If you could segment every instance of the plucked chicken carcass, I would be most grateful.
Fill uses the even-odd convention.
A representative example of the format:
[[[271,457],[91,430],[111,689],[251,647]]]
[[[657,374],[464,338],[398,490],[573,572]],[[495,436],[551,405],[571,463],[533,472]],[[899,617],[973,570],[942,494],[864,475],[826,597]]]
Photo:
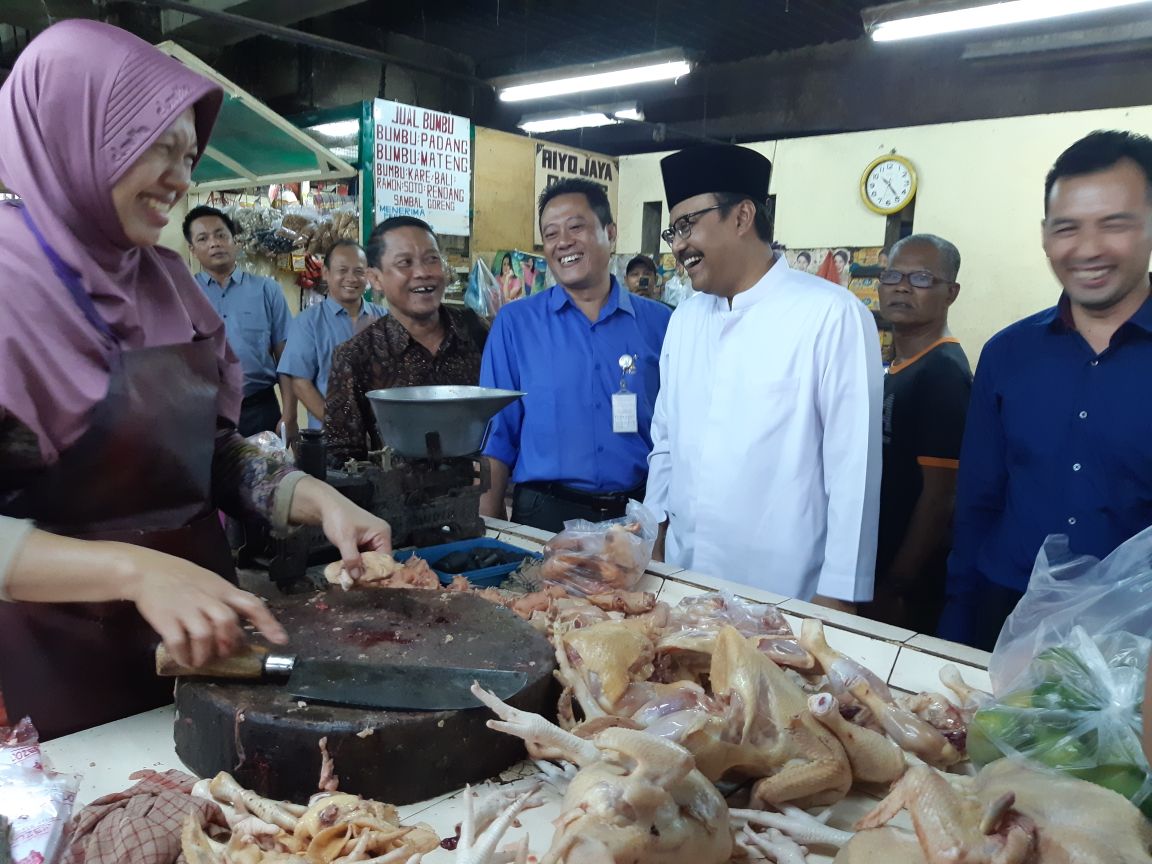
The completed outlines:
[[[678,740],[695,755],[701,771],[712,779],[759,778],[753,788],[753,801],[760,806],[790,803],[805,807],[834,803],[844,797],[853,782],[848,758],[838,738],[810,713],[807,695],[781,668],[732,627],[724,627],[717,637],[710,678],[712,697],[722,705],[723,713],[689,729]]]
[[[926,765],[912,767],[881,804],[856,825],[860,831],[835,858],[835,864],[1149,864],[1152,860],[1152,826],[1134,805],[1118,794],[1091,783],[1044,770],[1021,760],[1003,759],[986,766],[974,778],[948,777]],[[886,825],[902,808],[910,811],[916,836]]]
[[[903,749],[929,764],[944,768],[959,762],[963,757],[962,747],[953,743],[954,735],[949,737],[896,700],[886,685],[863,666],[831,648],[825,639],[822,622],[808,618],[802,625],[800,644],[815,657],[827,678],[830,689],[843,706],[848,705],[861,709],[860,715],[852,717],[855,722],[884,732]]]
[[[514,709],[476,685],[472,692],[501,718],[489,722],[489,727],[521,738],[534,749],[573,763],[579,768],[566,791],[550,849],[539,859],[541,864],[726,864],[732,852],[733,844],[726,803],[713,785],[696,768],[691,754],[677,745],[633,729],[607,728],[588,740],[570,734],[537,715]]]
[[[775,606],[750,602],[720,593],[708,593],[685,598],[674,608],[657,644],[657,675],[661,681],[671,681],[685,678],[699,682],[708,671],[716,637],[722,627],[732,626],[745,637],[756,640],[757,648],[780,665],[810,671],[815,665],[814,657],[800,646],[787,621]]]

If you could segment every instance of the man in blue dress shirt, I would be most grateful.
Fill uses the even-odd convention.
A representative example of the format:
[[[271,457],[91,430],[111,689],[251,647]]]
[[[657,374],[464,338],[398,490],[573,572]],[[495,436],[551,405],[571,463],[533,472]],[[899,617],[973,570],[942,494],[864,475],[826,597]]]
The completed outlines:
[[[503,307],[496,317],[484,351],[481,372],[482,386],[525,391],[526,397],[503,410],[492,422],[484,452],[491,469],[491,487],[480,502],[483,515],[506,518],[504,499],[509,478],[514,482],[512,520],[556,532],[566,519],[584,518],[596,521],[622,516],[629,498],[644,499],[652,414],[659,387],[659,353],[672,311],[663,304],[625,292],[608,268],[617,230],[603,188],[589,181],[572,179],[553,184],[541,195],[538,212],[545,257],[558,285]]]
[[[244,374],[243,400],[237,429],[241,435],[248,436],[264,431],[275,431],[282,421],[290,438],[296,434],[296,399],[286,381],[279,381],[276,369],[286,341],[291,316],[281,287],[275,280],[247,273],[237,267],[237,248],[234,223],[223,211],[207,206],[198,206],[189,211],[183,222],[183,232],[191,251],[203,269],[195,278],[225,324],[228,342],[240,361]],[[275,385],[281,384],[281,402],[276,400]]]
[[[1047,534],[1067,534],[1072,552],[1102,557],[1152,523],[1152,400],[1146,396],[1152,369],[1152,310],[1148,270],[1152,247],[1152,140],[1141,135],[1111,131],[1091,133],[1060,155],[1046,180],[1042,246],[1064,291],[1057,305],[1005,328],[985,346],[976,372],[960,459],[952,556],[949,561],[948,600],[939,635],[991,650],[1003,624],[1026,589],[1036,555]]]
[[[339,240],[331,247],[325,257],[321,274],[329,292],[322,302],[305,309],[292,321],[286,346],[277,370],[280,375],[289,377],[295,394],[308,410],[310,428],[319,429],[323,427],[325,415],[325,400],[334,349],[386,313],[385,308],[363,300],[368,281],[367,273],[368,265],[364,249],[353,240]]]

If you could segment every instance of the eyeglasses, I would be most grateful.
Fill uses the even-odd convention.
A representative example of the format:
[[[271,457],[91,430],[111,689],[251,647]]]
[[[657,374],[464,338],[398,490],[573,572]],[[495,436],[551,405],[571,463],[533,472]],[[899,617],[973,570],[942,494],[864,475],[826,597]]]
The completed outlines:
[[[700,216],[713,210],[721,209],[724,205],[716,205],[688,213],[675,220],[670,227],[662,231],[661,236],[665,242],[671,245],[676,237],[683,239],[690,236],[694,225]]]
[[[928,289],[939,283],[950,284],[951,280],[942,279],[935,276],[930,271],[915,271],[907,274],[898,270],[886,269],[881,272],[878,278],[881,283],[887,285],[899,285],[905,278],[912,287],[922,289]]]

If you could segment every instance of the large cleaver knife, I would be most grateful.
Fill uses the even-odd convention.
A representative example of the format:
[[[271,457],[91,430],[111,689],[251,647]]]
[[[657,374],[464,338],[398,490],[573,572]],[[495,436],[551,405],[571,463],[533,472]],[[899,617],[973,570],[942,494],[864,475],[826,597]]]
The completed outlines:
[[[476,708],[482,705],[469,690],[474,680],[504,701],[516,694],[527,684],[527,675],[521,671],[389,664],[368,665],[334,660],[316,660],[271,653],[261,646],[250,646],[237,655],[195,668],[180,666],[161,644],[156,651],[156,673],[164,677],[182,676],[255,680],[286,678],[291,696],[302,701],[362,708],[403,710],[455,710]]]

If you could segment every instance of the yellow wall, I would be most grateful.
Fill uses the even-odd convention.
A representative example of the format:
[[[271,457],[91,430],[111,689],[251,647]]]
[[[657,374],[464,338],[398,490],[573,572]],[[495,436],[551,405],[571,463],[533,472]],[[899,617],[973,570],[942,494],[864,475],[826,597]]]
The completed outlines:
[[[920,178],[913,229],[937,234],[955,243],[962,254],[961,292],[949,320],[973,362],[987,339],[1009,323],[1054,303],[1061,289],[1048,268],[1040,243],[1044,176],[1059,153],[1084,134],[1100,128],[1128,129],[1152,135],[1152,106],[947,124],[764,142],[752,145],[774,161],[772,191],[776,196],[776,239],[790,247],[882,245],[886,219],[869,211],[859,198],[859,177],[870,160],[893,149],[913,162]],[[664,199],[658,163],[663,153],[621,158],[618,250],[629,252],[640,248],[643,202]]]
[[[475,136],[473,228],[470,247],[473,253],[508,249],[533,250],[535,140],[530,138],[476,126]]]

